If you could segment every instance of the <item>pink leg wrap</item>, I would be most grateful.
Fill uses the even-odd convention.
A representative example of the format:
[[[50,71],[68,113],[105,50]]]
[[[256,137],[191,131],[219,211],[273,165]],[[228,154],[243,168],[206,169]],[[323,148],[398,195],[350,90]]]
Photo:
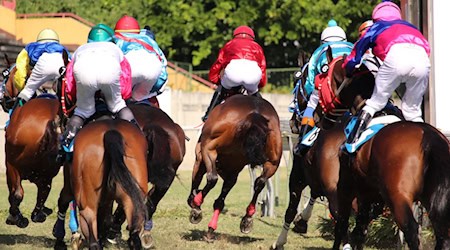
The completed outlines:
[[[256,209],[254,204],[250,204],[247,208],[247,216],[250,216],[251,217],[255,214],[256,210]]]
[[[208,227],[214,229],[212,230],[216,230],[217,228],[218,218],[220,214],[220,210],[219,209],[215,209],[211,220],[208,225]]]
[[[200,207],[203,202],[203,197],[202,192],[200,192],[194,197],[193,201],[194,205]]]

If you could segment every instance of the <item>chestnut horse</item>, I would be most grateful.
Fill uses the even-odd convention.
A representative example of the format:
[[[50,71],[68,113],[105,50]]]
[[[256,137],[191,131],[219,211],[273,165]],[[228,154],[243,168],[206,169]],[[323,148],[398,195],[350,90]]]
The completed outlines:
[[[23,216],[19,208],[20,204],[23,199],[24,191],[20,181],[27,180],[37,185],[38,191],[36,205],[31,215],[32,222],[44,222],[46,218],[53,211],[44,205],[48,197],[51,188],[52,180],[56,175],[60,169],[60,165],[56,161],[56,155],[58,150],[57,127],[59,104],[58,100],[56,99],[33,99],[28,102],[22,107],[17,107],[15,111],[10,118],[5,134],[5,157],[7,176],[7,182],[9,190],[9,202],[10,204],[9,215],[5,223],[12,225],[16,225],[21,228],[27,227],[29,223],[28,219]],[[5,111],[10,109],[19,91],[14,87],[13,78],[16,68],[12,68],[5,80],[2,87],[3,94],[2,105]]]
[[[410,249],[419,249],[418,224],[413,215],[413,205],[414,201],[420,201],[427,210],[434,229],[436,240],[436,249],[450,249],[450,149],[448,139],[438,130],[429,124],[400,121],[386,126],[354,153],[349,155],[349,161],[352,167],[352,172],[356,179],[359,208],[358,220],[363,227],[355,229],[362,237],[356,238],[356,245],[362,247],[367,226],[369,222],[368,213],[369,208],[374,198],[380,192],[386,203],[391,209],[399,229],[403,231],[407,242]],[[330,82],[333,90],[341,89],[335,93],[335,98],[343,106],[360,109],[365,98],[360,97],[372,92],[373,88],[370,84],[354,84],[354,78],[360,77],[358,72],[351,79],[346,79],[342,64],[345,58],[335,58],[332,63],[336,65],[331,72],[332,78]],[[328,60],[332,60],[331,55]]]
[[[252,230],[253,221],[252,217],[256,211],[255,203],[266,182],[276,171],[279,165],[282,153],[282,140],[279,119],[277,113],[271,104],[262,98],[240,95],[235,95],[230,97],[223,103],[213,109],[208,119],[205,123],[196,148],[196,159],[192,175],[192,185],[191,192],[188,198],[188,205],[192,208],[190,218],[191,223],[197,224],[202,220],[201,205],[208,192],[216,185],[219,175],[223,178],[224,182],[221,193],[214,203],[214,214],[208,226],[207,241],[214,238],[213,232],[217,229],[218,218],[225,205],[224,201],[228,193],[236,183],[239,173],[247,164],[263,166],[262,174],[255,180],[253,197],[241,222],[241,232],[248,233]],[[202,191],[198,189],[205,172],[207,182]]]
[[[176,175],[177,170],[183,160],[185,153],[185,134],[181,127],[170,118],[165,112],[158,108],[147,104],[128,104],[138,122],[147,140],[148,148],[147,164],[148,170],[148,181],[154,185],[147,195],[148,220],[145,225],[145,230],[149,231],[153,228],[152,218],[160,201],[165,195],[172,183]],[[120,237],[121,226],[125,219],[122,208],[120,205],[114,214],[114,222],[112,226],[111,235],[107,237],[115,243],[115,238]],[[147,237],[146,248],[152,247]]]
[[[147,183],[147,143],[145,137],[137,127],[126,121],[117,119],[115,120],[101,120],[90,123],[81,129],[74,141],[73,162],[66,164],[70,169],[69,185],[65,185],[66,192],[62,191],[58,203],[58,216],[64,216],[71,200],[75,197],[80,213],[80,222],[83,235],[88,241],[89,249],[101,249],[101,242],[105,239],[112,213],[113,200],[116,200],[124,209],[130,233],[128,244],[131,249],[142,249],[140,237],[147,214],[147,210],[144,201],[148,188]],[[57,229],[58,220],[55,225]]]

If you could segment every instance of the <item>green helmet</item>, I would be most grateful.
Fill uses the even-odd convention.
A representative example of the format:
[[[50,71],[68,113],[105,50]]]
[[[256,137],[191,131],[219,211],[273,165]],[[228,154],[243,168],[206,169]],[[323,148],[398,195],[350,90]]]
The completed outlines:
[[[114,31],[108,26],[104,24],[99,24],[95,26],[94,26],[89,33],[88,38],[88,43],[93,42],[113,42],[114,36]]]

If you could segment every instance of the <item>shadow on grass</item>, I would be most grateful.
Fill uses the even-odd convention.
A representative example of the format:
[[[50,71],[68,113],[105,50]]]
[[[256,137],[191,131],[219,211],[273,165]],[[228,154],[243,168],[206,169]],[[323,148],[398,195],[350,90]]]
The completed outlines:
[[[22,234],[13,235],[5,234],[0,234],[0,247],[1,249],[1,245],[7,245],[26,244],[30,244],[37,247],[53,248],[55,241],[55,239],[46,237],[44,236],[33,236]]]
[[[246,236],[239,236],[222,233],[215,233],[215,236],[216,240],[225,241],[229,243],[235,244],[250,243],[258,241],[261,241],[265,240],[261,238],[257,238]],[[198,230],[190,230],[190,232],[185,234],[181,235],[182,239],[190,241],[204,241],[206,242],[203,237],[206,235],[206,231]]]

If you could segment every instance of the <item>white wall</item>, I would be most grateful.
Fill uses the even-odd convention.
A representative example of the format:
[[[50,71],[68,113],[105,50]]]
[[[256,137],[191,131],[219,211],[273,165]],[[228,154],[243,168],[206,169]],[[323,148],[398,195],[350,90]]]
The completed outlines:
[[[185,169],[191,169],[194,163],[195,158],[194,153],[195,145],[198,139],[202,123],[201,118],[210,102],[212,95],[208,93],[186,92],[167,89],[158,98],[162,109],[176,122],[184,129],[186,134],[190,139],[190,141],[186,142],[187,152],[181,167]],[[279,115],[281,120],[288,120],[291,115],[288,111],[288,106],[291,101],[292,95],[267,94],[263,94],[263,97],[273,104]],[[4,147],[5,143],[4,130],[0,130],[0,172],[5,172]],[[5,113],[0,111],[0,126],[2,128],[9,116]],[[280,165],[286,165],[284,160]]]

